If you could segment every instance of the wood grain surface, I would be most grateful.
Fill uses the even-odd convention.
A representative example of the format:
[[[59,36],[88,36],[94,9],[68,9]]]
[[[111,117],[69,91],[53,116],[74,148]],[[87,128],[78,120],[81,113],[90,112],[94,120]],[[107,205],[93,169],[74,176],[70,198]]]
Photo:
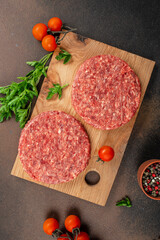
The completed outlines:
[[[91,39],[85,38],[79,35],[73,33],[69,33],[62,42],[60,47],[61,47],[71,53],[72,59],[65,66],[62,61],[57,61],[54,57],[58,54],[59,48],[55,51],[49,66],[47,76],[44,80],[40,93],[33,111],[31,118],[42,112],[50,110],[60,110],[72,115],[77,119],[82,122],[89,136],[91,144],[91,158],[88,166],[75,180],[65,183],[55,185],[51,184],[46,184],[32,180],[25,171],[24,171],[18,155],[17,157],[11,173],[13,175],[42,185],[89,201],[103,206],[105,205],[122,159],[124,152],[138,113],[125,125],[115,130],[100,130],[96,129],[84,122],[82,118],[76,113],[71,104],[71,90],[76,72],[81,64],[88,58],[101,54],[111,54],[120,58],[127,62],[139,77],[141,85],[141,104],[154,67],[155,62],[128,52],[116,48],[100,42]],[[115,158],[110,162],[106,163],[96,162],[97,158],[98,150],[102,145],[108,145],[114,148],[115,152]],[[55,95],[51,100],[46,100],[48,92],[48,88],[52,87],[52,83],[60,83],[61,85],[69,83],[69,85],[63,92],[62,97],[60,101]],[[86,174],[92,170],[98,172],[100,176],[100,181],[95,185],[88,185],[85,180]]]

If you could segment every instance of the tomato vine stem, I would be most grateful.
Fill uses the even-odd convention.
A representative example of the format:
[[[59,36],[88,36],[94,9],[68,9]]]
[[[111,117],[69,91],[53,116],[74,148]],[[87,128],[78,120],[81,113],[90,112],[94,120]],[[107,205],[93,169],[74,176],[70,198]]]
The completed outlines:
[[[75,239],[76,236],[76,239],[74,240],[77,240],[77,238],[80,233],[80,229],[78,228],[74,228],[72,231],[72,233]]]
[[[60,230],[60,229],[57,229],[52,233],[52,237],[55,238],[56,237],[57,238],[61,236],[59,235],[64,233]]]
[[[76,31],[78,29],[76,28],[72,28],[68,26],[64,25],[63,24],[62,29],[61,31],[52,31],[49,29],[48,28],[47,33],[53,35],[54,36],[58,34],[58,36],[56,36],[56,43],[58,44],[63,40],[67,33]],[[64,34],[62,38],[60,40],[59,38],[59,34]],[[63,30],[64,28],[64,32]]]
[[[65,239],[63,238],[70,240],[72,240],[69,234],[67,233],[66,232],[67,237],[65,236],[60,236],[64,233],[59,229],[57,229],[52,233],[52,237],[58,239],[56,238],[61,238]]]

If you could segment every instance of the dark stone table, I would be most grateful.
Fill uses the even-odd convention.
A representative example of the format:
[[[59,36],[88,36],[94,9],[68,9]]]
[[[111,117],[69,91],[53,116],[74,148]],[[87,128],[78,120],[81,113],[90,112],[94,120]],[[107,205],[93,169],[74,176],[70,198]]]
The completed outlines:
[[[160,118],[160,111],[159,107],[160,97],[160,0],[132,0],[128,1],[112,0],[103,0],[98,1],[94,0],[28,0],[24,1],[18,0],[0,0],[0,86],[9,84],[12,81],[18,81],[15,77],[24,75],[31,69],[24,63],[29,60],[38,60],[46,53],[42,48],[40,43],[35,40],[32,35],[32,27],[38,22],[46,23],[51,17],[56,16],[60,17],[62,21],[73,27],[77,27],[80,34],[156,61],[156,64],[139,113],[119,170],[105,208],[64,194],[18,178],[11,176],[10,173],[16,157],[19,138],[21,130],[16,122],[14,118],[10,120],[0,124],[0,162],[1,166],[0,181],[0,239],[5,240],[23,240],[52,239],[43,233],[42,226],[44,219],[48,216],[54,216],[58,218],[62,227],[65,217],[68,213],[78,214],[82,220],[82,229],[88,232],[92,240],[149,240],[158,239],[160,235],[160,202],[147,198],[139,188],[136,175],[139,165],[146,160],[153,158],[160,158],[160,130],[159,126]],[[114,203],[126,195],[132,199],[133,207],[131,208],[116,207]]]

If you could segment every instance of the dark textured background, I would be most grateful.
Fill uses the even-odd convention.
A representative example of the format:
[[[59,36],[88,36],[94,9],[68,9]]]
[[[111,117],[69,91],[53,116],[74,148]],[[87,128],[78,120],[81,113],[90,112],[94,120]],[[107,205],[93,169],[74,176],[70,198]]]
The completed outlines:
[[[160,111],[159,107],[160,95],[160,10],[160,0],[135,0],[137,1],[129,0],[125,1],[115,0],[65,0],[28,0],[24,1],[18,0],[0,0],[0,85],[6,85],[13,81],[18,81],[15,77],[25,75],[29,70],[25,62],[29,60],[38,60],[46,53],[42,48],[39,42],[34,39],[31,32],[33,25],[39,22],[47,23],[48,19],[54,16],[60,17],[62,21],[73,27],[77,27],[79,33],[87,37],[95,39],[131,52],[150,59],[156,61],[156,65],[153,73],[142,105],[134,128],[131,136],[120,168],[108,200],[106,206],[102,207],[26,181],[9,175],[16,157],[19,137],[21,131],[18,124],[12,119],[0,124],[0,235],[0,239],[5,240],[35,240],[39,239],[43,240],[52,238],[44,234],[42,228],[43,221],[48,216],[57,216],[62,227],[66,214],[71,213],[79,214],[82,220],[82,229],[87,230],[93,240],[150,240],[157,239],[160,235],[160,202],[152,200],[146,197],[140,189],[138,185],[136,175],[139,165],[146,160],[153,158],[160,158],[160,131],[159,127]],[[128,194],[134,203],[132,208],[115,207],[115,202]]]

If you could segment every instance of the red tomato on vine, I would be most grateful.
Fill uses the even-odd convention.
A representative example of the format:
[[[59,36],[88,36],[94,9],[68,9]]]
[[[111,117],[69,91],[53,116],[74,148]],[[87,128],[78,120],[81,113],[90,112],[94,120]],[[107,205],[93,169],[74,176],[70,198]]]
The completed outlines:
[[[59,235],[61,236],[56,239],[59,240],[70,240],[71,239],[72,240],[71,236],[70,239],[65,237],[68,237],[67,234],[61,234],[63,235]],[[63,238],[64,237],[66,238]]]
[[[57,46],[57,44],[54,36],[50,35],[48,35],[44,37],[42,41],[42,47],[47,51],[51,52],[55,50]]]
[[[77,239],[75,236],[74,240],[90,240],[89,235],[85,232],[80,232],[77,237]]]
[[[59,229],[59,224],[57,220],[53,218],[48,218],[48,220],[47,218],[43,224],[43,229],[46,234],[51,235],[52,235],[53,232],[57,229]]]
[[[51,31],[60,31],[62,27],[62,20],[61,19],[57,17],[55,17],[51,18],[48,22],[48,27],[49,27]]]
[[[47,29],[48,29],[46,25],[42,23],[39,23],[35,25],[32,30],[32,35],[33,33],[34,38],[40,41],[42,41],[42,40],[47,34]]]
[[[70,232],[72,232],[74,229],[79,228],[80,228],[81,223],[79,217],[78,217],[75,215],[69,215],[65,220],[65,228]]]

